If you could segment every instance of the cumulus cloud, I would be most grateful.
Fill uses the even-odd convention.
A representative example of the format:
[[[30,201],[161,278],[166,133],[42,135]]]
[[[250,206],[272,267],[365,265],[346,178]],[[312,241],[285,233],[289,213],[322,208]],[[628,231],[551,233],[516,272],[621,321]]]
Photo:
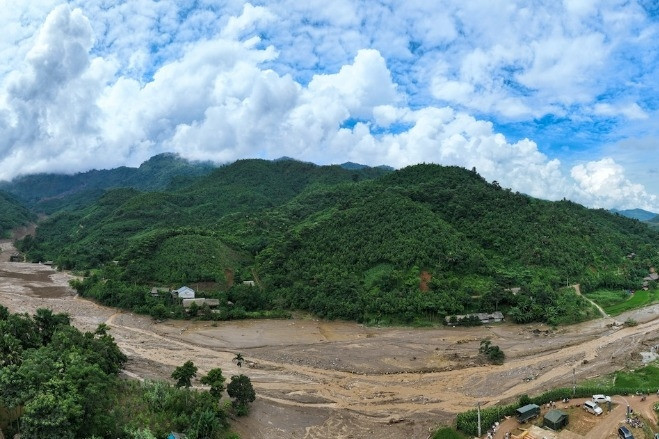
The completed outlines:
[[[647,193],[643,185],[633,183],[626,178],[624,168],[618,164],[609,156],[600,160],[574,166],[571,171],[571,175],[576,182],[581,198],[587,201],[589,205],[607,208],[615,207],[632,208],[643,208],[656,211],[659,204],[656,196]]]
[[[62,2],[46,0],[34,3],[27,24],[11,29],[0,49],[11,65],[0,65],[0,178],[10,178],[20,173],[43,171],[74,171],[138,163],[159,152],[174,151],[188,158],[225,162],[245,157],[275,158],[286,155],[323,164],[350,160],[372,165],[385,164],[399,167],[424,161],[475,168],[485,177],[515,190],[546,199],[572,198],[590,205],[618,206],[631,200],[650,206],[657,201],[641,186],[629,182],[619,162],[608,159],[581,164],[566,172],[563,164],[529,136],[506,137],[495,128],[497,119],[530,120],[550,114],[586,120],[626,120],[645,124],[654,119],[653,106],[639,100],[648,82],[631,69],[604,77],[607,62],[618,58],[631,39],[638,48],[650,45],[657,30],[643,25],[646,16],[632,6],[587,2],[538,2],[522,7],[484,2],[448,2],[440,7],[420,0],[388,5],[340,0],[327,9],[325,2],[280,0],[258,7],[238,1],[200,2],[194,7],[177,0],[119,2],[108,7],[102,0]],[[627,27],[610,27],[613,12],[620,12]],[[628,94],[619,93],[613,83],[627,77]]]

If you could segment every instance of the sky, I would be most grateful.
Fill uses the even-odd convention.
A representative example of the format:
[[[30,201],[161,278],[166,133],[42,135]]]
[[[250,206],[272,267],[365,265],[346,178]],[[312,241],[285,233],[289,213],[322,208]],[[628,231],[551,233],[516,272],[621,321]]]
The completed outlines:
[[[642,208],[659,214],[659,3],[655,0],[437,0],[280,0],[247,2],[227,0],[0,0],[0,180],[37,172],[72,172],[136,165],[161,152],[175,152],[188,159],[226,163],[243,158],[275,159],[286,156],[323,165],[350,161],[374,166],[383,164],[399,168],[422,162],[474,168],[484,177],[514,191],[549,200],[569,199],[596,208]]]

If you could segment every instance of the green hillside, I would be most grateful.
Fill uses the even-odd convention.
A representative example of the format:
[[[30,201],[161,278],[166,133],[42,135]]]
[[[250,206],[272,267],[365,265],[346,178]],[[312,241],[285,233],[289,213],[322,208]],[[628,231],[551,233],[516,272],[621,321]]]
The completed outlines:
[[[631,209],[623,210],[611,209],[611,212],[616,213],[629,218],[636,219],[640,221],[648,221],[658,216],[656,213],[648,211],[641,209]]]
[[[651,219],[646,221],[646,225],[647,224],[652,228],[656,230],[659,230],[659,216],[655,216],[655,217]]]
[[[551,202],[534,199],[488,183],[477,174],[457,167],[418,165],[393,172],[383,169],[315,165],[288,160],[275,161],[243,160],[218,169],[186,185],[165,192],[145,193],[132,189],[110,190],[93,205],[56,214],[40,226],[37,236],[20,244],[32,259],[53,259],[63,268],[90,269],[106,266],[79,286],[80,291],[105,302],[148,312],[156,306],[171,306],[146,296],[148,285],[176,285],[198,282],[207,283],[207,294],[232,301],[236,308],[221,310],[221,315],[237,317],[243,311],[307,310],[324,317],[382,323],[393,322],[439,322],[447,315],[466,312],[504,310],[515,321],[573,322],[593,317],[595,312],[586,301],[564,285],[580,282],[585,293],[598,288],[637,288],[649,267],[658,263],[659,235],[640,222],[601,210],[590,210],[569,201]],[[256,279],[258,287],[246,288],[238,281]]]
[[[9,237],[11,230],[15,228],[26,224],[30,222],[34,221],[35,217],[32,213],[10,194],[0,190],[0,237],[5,238]]]

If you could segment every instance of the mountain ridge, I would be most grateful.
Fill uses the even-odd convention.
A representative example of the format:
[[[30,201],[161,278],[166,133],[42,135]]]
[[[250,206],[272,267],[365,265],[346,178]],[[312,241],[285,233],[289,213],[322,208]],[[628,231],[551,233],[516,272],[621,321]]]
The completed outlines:
[[[344,169],[340,165],[324,166],[289,160],[272,161],[248,159],[221,166],[185,185],[148,193],[132,189],[112,189],[91,205],[57,213],[40,225],[37,235],[19,244],[32,260],[55,260],[60,267],[82,270],[107,266],[103,273],[120,294],[106,290],[108,283],[91,279],[80,291],[105,303],[148,312],[152,304],[133,290],[140,285],[174,285],[196,282],[212,283],[211,293],[237,305],[231,311],[234,319],[243,312],[302,309],[324,317],[373,322],[413,322],[420,318],[435,322],[446,314],[505,308],[514,321],[544,321],[555,324],[565,321],[579,321],[594,315],[587,302],[559,288],[568,280],[581,283],[583,292],[600,287],[635,288],[652,264],[658,264],[657,234],[641,223],[603,210],[588,209],[570,201],[553,202],[531,198],[488,182],[474,171],[437,165],[416,165],[391,172],[376,168]],[[241,290],[240,281],[259,277],[259,289]],[[505,292],[520,286],[525,294],[514,296]],[[422,291],[419,286],[423,277],[426,286]]]

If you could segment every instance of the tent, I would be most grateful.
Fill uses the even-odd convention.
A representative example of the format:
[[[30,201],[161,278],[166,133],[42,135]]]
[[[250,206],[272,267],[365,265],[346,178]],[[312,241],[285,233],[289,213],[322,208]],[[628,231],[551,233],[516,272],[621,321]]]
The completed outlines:
[[[519,423],[524,423],[533,418],[534,418],[540,414],[540,407],[535,404],[528,404],[516,410],[516,415]]]
[[[568,424],[568,414],[560,410],[555,409],[550,411],[544,416],[543,425],[544,426],[556,431],[564,427]]]

